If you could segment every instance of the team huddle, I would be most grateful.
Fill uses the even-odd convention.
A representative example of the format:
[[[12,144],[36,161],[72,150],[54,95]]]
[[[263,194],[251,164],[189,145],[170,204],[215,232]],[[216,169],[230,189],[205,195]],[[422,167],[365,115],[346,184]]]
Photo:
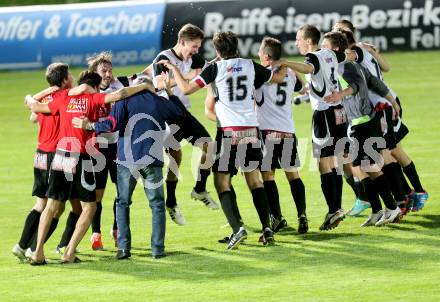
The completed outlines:
[[[295,125],[292,112],[293,93],[308,95],[313,110],[312,129],[313,155],[317,160],[322,192],[328,208],[319,230],[335,229],[346,216],[357,216],[370,207],[372,212],[361,227],[379,226],[400,221],[406,213],[423,209],[428,196],[420,181],[415,165],[399,143],[410,132],[402,121],[402,111],[399,99],[384,81],[382,73],[391,69],[373,45],[355,42],[356,30],[348,20],[339,20],[334,26],[333,31],[325,34],[320,46],[321,32],[313,25],[304,25],[297,32],[296,45],[305,62],[288,61],[281,58],[282,42],[268,36],[262,40],[258,54],[260,63],[239,57],[237,36],[231,32],[216,32],[212,41],[218,57],[209,62],[197,54],[204,38],[203,30],[189,23],[180,29],[176,46],[159,53],[151,65],[133,76],[113,77],[111,53],[104,52],[88,59],[88,69],[80,73],[77,86],[73,87],[73,78],[66,63],[53,63],[47,67],[46,76],[49,88],[25,98],[25,104],[31,111],[31,121],[39,124],[38,145],[34,161],[34,185],[32,195],[38,199],[26,218],[21,237],[11,252],[21,260],[29,259],[32,265],[45,265],[44,245],[56,228],[68,199],[71,206],[64,231],[56,250],[61,256],[61,263],[77,263],[76,249],[91,224],[92,228],[91,245],[93,250],[102,250],[101,220],[102,202],[109,174],[117,192],[113,205],[114,220],[111,234],[117,248],[117,260],[131,257],[130,204],[137,181],[141,179],[152,213],[151,253],[153,258],[165,257],[165,233],[166,211],[175,224],[184,225],[186,221],[177,201],[176,190],[182,157],[181,141],[185,139],[202,151],[196,181],[190,195],[212,210],[222,209],[232,231],[231,235],[220,240],[229,250],[237,248],[248,236],[239,208],[232,178],[240,172],[244,176],[261,224],[261,235],[258,240],[264,245],[274,245],[276,234],[288,225],[282,213],[275,175],[275,170],[282,169],[286,176],[297,212],[299,234],[308,233],[305,187],[298,172],[299,162]],[[206,89],[205,115],[217,125],[217,136],[213,140],[204,126],[190,112],[191,103],[188,95]],[[356,195],[354,206],[346,213],[342,208],[343,177]],[[206,183],[212,172],[220,206],[206,190]],[[164,150],[169,160],[163,187]]]

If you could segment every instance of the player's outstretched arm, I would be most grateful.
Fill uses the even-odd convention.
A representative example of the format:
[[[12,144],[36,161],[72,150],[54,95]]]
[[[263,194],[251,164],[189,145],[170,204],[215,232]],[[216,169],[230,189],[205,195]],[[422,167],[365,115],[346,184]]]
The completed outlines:
[[[151,82],[148,81],[141,84],[135,86],[122,88],[114,92],[105,95],[105,103],[110,103],[118,101],[124,99],[133,95],[143,90],[147,90],[153,93],[155,92],[154,86],[153,86]]]
[[[95,92],[97,91],[87,84],[83,83],[83,84],[77,86],[70,89],[68,93],[69,96],[72,96],[84,94],[90,94],[97,93]]]
[[[280,63],[281,65],[303,74],[308,74],[313,73],[314,69],[314,68],[312,65],[300,62],[297,62],[285,60],[280,60]]]
[[[39,101],[45,97],[59,90],[59,87],[57,86],[51,86],[33,95],[33,98],[38,101]]]
[[[378,63],[381,70],[381,71],[385,72],[389,72],[390,71],[390,67],[388,63],[380,54],[378,49],[373,45],[368,43],[363,42],[361,42],[357,44],[363,48],[367,49],[370,54],[375,58]]]

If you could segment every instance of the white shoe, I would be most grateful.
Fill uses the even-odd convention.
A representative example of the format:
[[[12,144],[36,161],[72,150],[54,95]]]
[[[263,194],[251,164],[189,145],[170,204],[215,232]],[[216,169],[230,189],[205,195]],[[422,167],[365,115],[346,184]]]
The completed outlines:
[[[177,205],[172,208],[166,207],[167,210],[171,218],[176,224],[181,225],[185,225],[185,219],[183,215],[180,210],[180,209]]]
[[[24,261],[26,258],[25,254],[25,250],[24,250],[20,247],[18,243],[13,247],[12,251],[13,255],[15,255],[19,260]]]
[[[28,248],[26,251],[25,256],[27,259],[32,260],[32,259],[35,254],[36,253],[32,251],[31,248]]]
[[[339,224],[345,217],[345,214],[343,209],[339,209],[334,213],[327,213],[323,223],[320,227],[319,229],[322,230],[330,230],[336,228]]]
[[[199,193],[198,193],[193,189],[191,193],[191,197],[196,200],[202,201],[208,208],[216,210],[216,209],[220,209],[218,205],[213,199],[210,195],[210,193],[206,191]]]
[[[374,226],[382,217],[385,211],[381,210],[380,211],[376,213],[372,213],[368,218],[361,226],[362,227]]]
[[[381,226],[392,222],[401,215],[401,211],[399,207],[395,207],[397,208],[393,210],[390,210],[386,208],[384,213],[379,221],[376,222],[375,226]]]

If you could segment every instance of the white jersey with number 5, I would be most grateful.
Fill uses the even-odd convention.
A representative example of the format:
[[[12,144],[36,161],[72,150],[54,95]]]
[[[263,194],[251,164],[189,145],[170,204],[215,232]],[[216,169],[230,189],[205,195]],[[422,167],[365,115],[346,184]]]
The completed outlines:
[[[296,75],[290,70],[288,70],[282,83],[276,84],[264,84],[260,89],[256,90],[255,96],[256,100],[258,121],[260,130],[270,130],[288,133],[295,133],[295,127],[292,112],[292,106],[293,94],[294,94],[297,81]]]
[[[193,80],[201,87],[213,83],[213,91],[216,99],[215,108],[218,127],[243,127],[241,126],[257,127],[258,123],[256,113],[254,107],[254,101],[252,97],[254,88],[258,88],[266,82],[270,81],[272,75],[271,71],[256,63],[251,60],[239,58],[221,60],[205,68],[200,75]]]
[[[310,87],[310,100],[313,111],[314,110],[322,111],[327,109],[331,106],[334,106],[338,104],[330,104],[324,101],[324,98],[329,95],[334,91],[339,91],[338,82],[337,80],[339,75],[338,70],[339,65],[337,56],[332,50],[326,49],[321,49],[307,54],[305,63],[310,64],[314,67],[313,73],[305,75]]]

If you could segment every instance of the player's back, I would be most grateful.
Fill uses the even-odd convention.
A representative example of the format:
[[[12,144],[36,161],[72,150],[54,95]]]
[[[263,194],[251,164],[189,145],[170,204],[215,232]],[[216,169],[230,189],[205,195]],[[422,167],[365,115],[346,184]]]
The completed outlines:
[[[282,83],[276,84],[265,83],[261,88],[256,90],[256,96],[257,112],[259,127],[262,130],[271,130],[289,133],[294,133],[295,129],[292,111],[292,97],[296,87],[297,79],[294,73],[290,70],[288,70]]]
[[[215,108],[219,125],[219,127],[240,126],[257,126],[258,124],[252,96],[255,78],[255,72],[252,60],[239,58],[227,59],[216,62],[217,72],[213,87],[214,94],[216,98]]]

